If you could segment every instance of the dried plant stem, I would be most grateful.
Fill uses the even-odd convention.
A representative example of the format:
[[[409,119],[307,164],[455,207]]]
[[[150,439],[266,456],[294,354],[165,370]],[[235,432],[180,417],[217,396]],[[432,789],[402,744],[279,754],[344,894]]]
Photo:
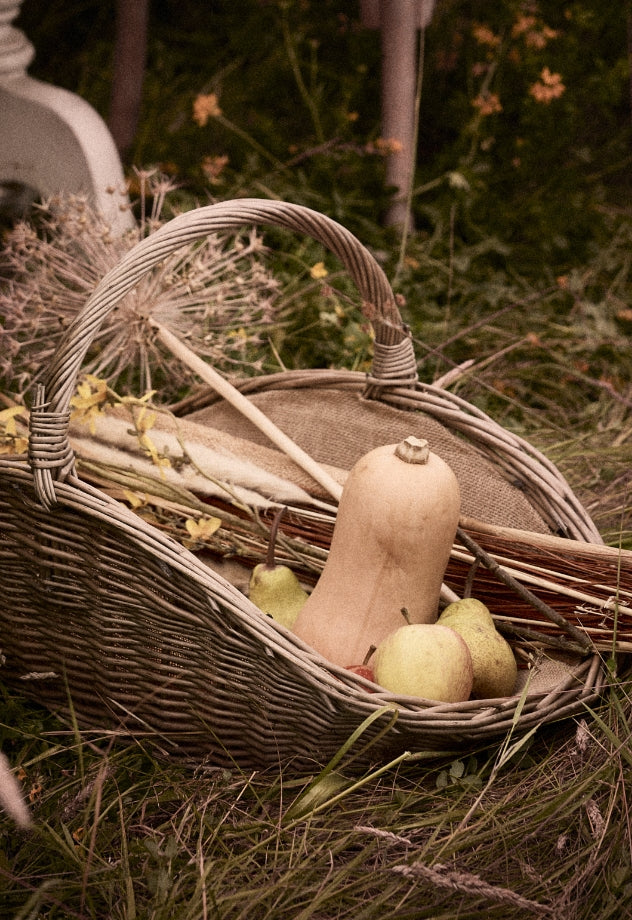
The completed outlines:
[[[233,540],[255,548],[256,552],[260,555],[263,540],[268,539],[269,529],[261,523],[257,515],[250,513],[246,506],[241,506],[247,515],[243,517],[231,513],[225,506],[217,507],[201,500],[186,488],[165,482],[157,477],[150,477],[129,467],[125,469],[109,464],[79,457],[78,464],[81,474],[113,496],[120,498],[119,492],[113,491],[113,484],[129,490],[144,494],[150,504],[167,512],[182,516],[207,515],[211,512],[220,516],[224,525],[228,525]],[[299,561],[310,570],[320,572],[326,558],[326,551],[303,540],[283,534],[282,546],[289,558]],[[172,530],[167,530],[176,538],[181,538],[181,531],[175,522]]]
[[[31,817],[27,806],[24,801],[20,786],[12,771],[8,760],[4,754],[0,751],[0,808],[10,816],[20,828],[27,828],[31,826]]]
[[[207,363],[201,359],[168,329],[152,318],[151,323],[163,344],[202,379],[251,422],[274,444],[327,491],[338,502],[342,492],[342,486],[308,454],[274,424],[264,413]]]
[[[501,623],[496,623],[496,627],[501,634],[507,637],[527,642],[538,648],[551,648],[573,654],[585,654],[585,646],[568,640],[561,636],[554,636],[545,634],[535,629],[516,624],[515,622],[504,621]]]

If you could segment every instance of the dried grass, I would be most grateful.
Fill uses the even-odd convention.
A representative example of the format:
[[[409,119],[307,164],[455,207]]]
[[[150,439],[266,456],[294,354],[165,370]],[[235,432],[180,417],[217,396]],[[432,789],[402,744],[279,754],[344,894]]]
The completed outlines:
[[[21,777],[37,826],[28,836],[10,831],[3,844],[5,858],[0,870],[6,916],[71,917],[241,918],[420,917],[554,917],[565,920],[622,915],[632,889],[632,837],[629,819],[630,699],[625,684],[618,683],[596,719],[589,713],[575,725],[552,729],[517,747],[501,767],[495,750],[474,752],[466,761],[409,761],[329,786],[324,773],[310,781],[272,770],[250,774],[200,764],[194,771],[156,758],[140,738],[134,746],[118,744],[115,737],[80,734],[29,708],[29,717],[38,727],[21,725],[18,701],[10,701],[1,728],[2,743],[21,764]],[[323,786],[317,809],[296,816],[296,804],[308,786],[317,788]],[[336,765],[336,775],[343,777],[352,747]]]

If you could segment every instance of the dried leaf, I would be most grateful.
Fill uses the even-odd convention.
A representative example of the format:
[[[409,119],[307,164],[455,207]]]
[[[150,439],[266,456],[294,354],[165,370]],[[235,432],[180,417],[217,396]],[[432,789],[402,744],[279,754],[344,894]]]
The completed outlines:
[[[123,489],[123,494],[125,498],[134,510],[139,508],[146,504],[146,498],[140,496],[136,493],[132,491],[127,489]]]
[[[222,523],[221,519],[213,516],[209,517],[203,517],[197,520],[190,518],[185,521],[185,526],[187,531],[194,541],[204,541],[208,539],[221,527]]]

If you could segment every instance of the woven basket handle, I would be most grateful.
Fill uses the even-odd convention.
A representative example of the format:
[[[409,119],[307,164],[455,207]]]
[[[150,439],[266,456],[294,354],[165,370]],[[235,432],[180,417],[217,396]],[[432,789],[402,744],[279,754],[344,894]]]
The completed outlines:
[[[390,284],[377,262],[355,236],[338,223],[318,212],[299,205],[262,199],[238,199],[192,210],[176,217],[137,244],[102,279],[82,310],[68,328],[56,351],[44,383],[38,386],[30,419],[29,458],[39,499],[46,508],[55,504],[54,482],[64,480],[74,469],[74,454],[69,443],[70,402],[84,358],[103,321],[118,302],[132,289],[143,276],[175,250],[217,232],[258,224],[274,225],[309,235],[322,244],[340,259],[355,283],[361,295],[363,312],[375,330],[375,346],[371,381],[374,386],[414,386],[417,379],[416,362],[410,337],[398,311]]]

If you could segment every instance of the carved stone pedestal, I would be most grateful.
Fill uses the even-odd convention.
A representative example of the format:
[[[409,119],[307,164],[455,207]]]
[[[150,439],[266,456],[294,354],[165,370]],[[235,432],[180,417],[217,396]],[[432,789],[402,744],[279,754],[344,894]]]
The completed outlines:
[[[74,94],[30,77],[26,71],[35,54],[33,47],[21,31],[10,25],[18,14],[22,0],[0,0],[0,183],[10,187],[33,190],[33,196],[45,198],[58,193],[85,193],[116,232],[123,232],[135,224],[129,205],[121,163],[112,138],[103,120],[87,102]]]

